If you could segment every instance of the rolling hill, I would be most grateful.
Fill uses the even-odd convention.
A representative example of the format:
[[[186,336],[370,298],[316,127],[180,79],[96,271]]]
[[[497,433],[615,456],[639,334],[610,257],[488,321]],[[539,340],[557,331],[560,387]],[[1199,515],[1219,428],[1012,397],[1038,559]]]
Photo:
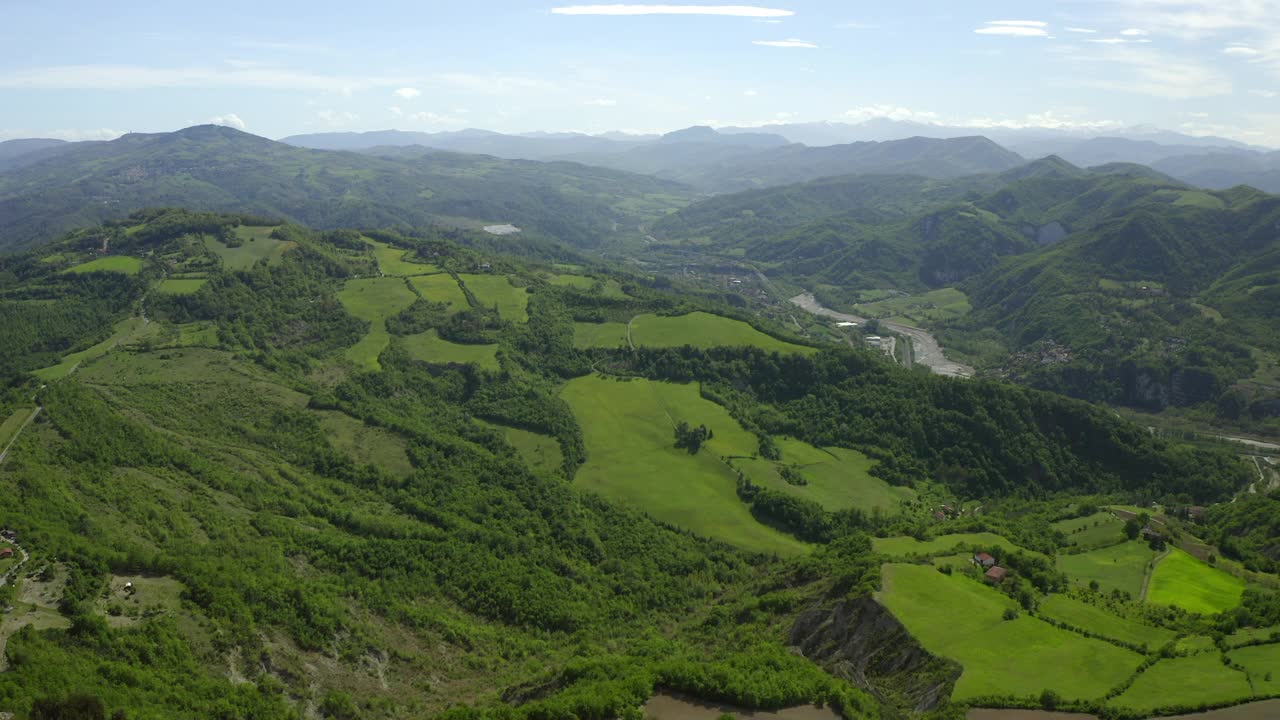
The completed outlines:
[[[442,152],[419,152],[391,157],[301,149],[224,127],[199,126],[171,133],[126,135],[112,142],[78,143],[57,148],[55,155],[0,175],[0,249],[22,248],[53,237],[71,227],[123,216],[142,207],[181,204],[192,209],[243,212],[305,222],[319,227],[378,226],[419,227],[434,224],[473,226],[512,223],[532,234],[580,246],[592,246],[610,234],[653,219],[684,203],[690,191],[676,184],[648,177],[566,163],[552,165]]]

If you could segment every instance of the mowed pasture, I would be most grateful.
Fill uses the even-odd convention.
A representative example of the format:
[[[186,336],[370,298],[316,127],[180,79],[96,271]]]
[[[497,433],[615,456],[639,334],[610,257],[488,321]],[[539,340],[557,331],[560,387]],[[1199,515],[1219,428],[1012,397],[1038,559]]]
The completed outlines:
[[[195,293],[208,282],[208,278],[168,278],[159,282],[156,287],[157,292],[164,294],[177,295],[190,295]]]
[[[220,259],[224,267],[235,270],[248,269],[263,259],[271,263],[277,262],[287,251],[295,246],[294,242],[278,240],[270,237],[275,227],[240,226],[235,229],[235,233],[241,244],[236,247],[230,247],[212,237],[206,236],[204,240],[205,247]]]
[[[502,434],[505,439],[534,471],[544,474],[552,474],[559,471],[563,464],[563,454],[559,444],[553,437],[522,429],[488,422],[480,421],[484,425]]]
[[[869,512],[877,507],[886,512],[893,512],[904,502],[915,498],[915,492],[909,488],[895,487],[868,473],[876,461],[859,452],[842,448],[817,448],[792,438],[777,438],[782,456],[781,463],[760,458],[731,458],[731,465],[756,484],[815,501],[830,511],[854,507]],[[807,482],[803,485],[794,485],[786,481],[781,474],[783,466],[790,466],[796,469]]]
[[[1004,611],[1019,608],[1011,598],[963,574],[944,575],[928,565],[888,564],[883,567],[883,589],[877,597],[930,652],[958,661],[964,669],[952,695],[955,700],[985,696],[1035,696],[1048,689],[1067,699],[1098,699],[1140,666],[1143,656],[1100,640],[1086,638],[1022,613],[1015,620],[1003,620]]]
[[[577,349],[584,349],[596,347],[610,348],[627,347],[627,324],[618,322],[591,323],[583,322],[574,322],[574,344]]]
[[[1206,564],[1180,549],[1174,549],[1158,563],[1152,575],[1146,600],[1154,604],[1171,605],[1193,612],[1209,615],[1230,609],[1239,604],[1245,585],[1244,581],[1223,571]]]
[[[436,275],[417,276],[409,278],[409,282],[422,298],[431,302],[442,303],[449,306],[449,311],[454,312],[467,309],[469,304],[465,295],[451,275],[445,274],[434,274]]]
[[[754,346],[764,350],[785,353],[814,354],[817,349],[783,341],[761,332],[745,322],[703,312],[695,312],[680,316],[660,316],[652,314],[644,314],[634,317],[630,324],[632,343],[638,347],[678,347],[687,345],[702,348],[729,346]]]
[[[145,323],[141,318],[132,317],[119,322],[114,326],[112,335],[105,340],[84,350],[66,355],[58,364],[32,372],[39,380],[47,381],[62,378],[69,374],[82,364],[103,356],[122,343],[128,343],[159,332],[158,325]]]
[[[384,429],[371,426],[360,420],[338,411],[319,411],[320,424],[327,438],[334,447],[346,453],[358,462],[374,465],[396,476],[403,477],[414,470],[407,453],[407,444],[403,438]]]
[[[94,272],[113,272],[134,275],[138,274],[143,266],[142,260],[132,257],[115,255],[102,257],[88,262],[77,265],[67,270],[68,273],[80,274]]]
[[[441,272],[440,268],[435,265],[413,261],[408,259],[414,252],[365,237],[361,239],[374,249],[374,254],[380,270],[386,276],[410,276],[431,274]]]
[[[1126,691],[1112,700],[1112,704],[1124,708],[1141,711],[1152,711],[1164,707],[1195,706],[1226,703],[1244,700],[1254,696],[1246,674],[1224,665],[1218,653],[1204,653],[1187,657],[1162,659],[1143,672]]]
[[[23,407],[15,410],[10,413],[0,425],[0,451],[3,451],[27,421],[36,408],[32,407]]]
[[[587,276],[562,274],[549,276],[545,279],[551,284],[566,287],[571,287],[585,291],[596,291],[604,297],[623,299],[628,297],[619,282],[611,278],[603,280]]]
[[[475,345],[454,343],[439,337],[435,328],[422,333],[406,336],[402,340],[407,351],[412,359],[433,364],[475,364],[485,369],[498,370],[499,364],[496,356],[498,344]]]
[[[978,547],[995,554],[1016,550],[1033,555],[1039,554],[1021,548],[1003,537],[994,533],[986,532],[977,533],[959,533],[939,536],[925,541],[921,541],[909,536],[901,536],[886,538],[872,538],[873,549],[876,553],[890,557],[905,557],[915,555],[930,557],[946,554],[952,554],[956,549],[967,550],[972,547]]]
[[[1149,651],[1162,647],[1176,638],[1176,633],[1167,629],[1154,627],[1118,616],[1102,608],[1065,595],[1056,594],[1048,597],[1039,605],[1039,612],[1047,617],[1077,628],[1119,641],[1139,646],[1146,646]]]
[[[1272,644],[1252,646],[1231,651],[1228,655],[1232,662],[1245,668],[1255,695],[1268,696],[1280,694],[1280,644]]]
[[[361,368],[375,370],[380,369],[379,356],[390,342],[390,336],[386,328],[385,320],[408,307],[416,300],[416,296],[406,285],[402,278],[365,278],[348,280],[338,294],[338,298],[349,313],[370,323],[370,329],[362,339],[346,351],[345,356]]]
[[[596,375],[573,379],[562,388],[561,397],[570,405],[583,431],[588,460],[576,473],[575,484],[646,512],[656,519],[751,550],[791,555],[805,551],[805,544],[756,521],[736,494],[736,479],[734,471],[718,457],[749,454],[755,450],[756,438],[741,428],[725,409],[700,397],[697,385],[681,385],[644,380],[619,381]],[[682,419],[694,426],[706,424],[715,434],[696,455],[674,446],[674,424]]]
[[[459,274],[459,278],[481,306],[488,307],[496,306],[499,316],[505,320],[521,323],[528,320],[527,307],[529,298],[527,288],[513,286],[508,277],[501,275],[483,275]]]
[[[1057,567],[1074,581],[1084,585],[1096,580],[1102,592],[1117,590],[1125,592],[1135,599],[1141,598],[1144,580],[1157,553],[1141,542],[1131,541],[1117,545],[1079,554],[1061,555],[1057,556]]]
[[[1082,518],[1074,518],[1053,523],[1052,527],[1065,535],[1069,544],[1084,548],[1089,548],[1117,544],[1126,540],[1123,532],[1124,522],[1109,511],[1102,511]]]

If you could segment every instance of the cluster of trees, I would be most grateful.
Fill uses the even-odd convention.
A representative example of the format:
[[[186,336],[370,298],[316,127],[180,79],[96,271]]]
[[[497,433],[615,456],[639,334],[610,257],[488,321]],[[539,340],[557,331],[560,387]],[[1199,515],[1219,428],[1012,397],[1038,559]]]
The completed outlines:
[[[674,426],[674,433],[675,447],[687,450],[691,454],[697,454],[705,441],[712,439],[715,433],[704,425],[692,428],[688,422],[681,420]]]

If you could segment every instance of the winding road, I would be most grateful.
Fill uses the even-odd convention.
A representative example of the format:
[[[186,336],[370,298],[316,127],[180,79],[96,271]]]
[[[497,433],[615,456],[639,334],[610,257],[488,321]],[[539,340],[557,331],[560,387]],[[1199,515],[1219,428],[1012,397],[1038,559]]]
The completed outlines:
[[[891,332],[910,338],[913,362],[927,366],[933,373],[946,376],[967,378],[973,376],[974,372],[972,368],[946,358],[940,345],[934,337],[924,329],[904,324],[881,320],[880,326]],[[820,304],[812,293],[803,293],[790,299],[791,303],[812,314],[840,321],[849,322],[865,323],[867,319],[857,316],[832,310]]]

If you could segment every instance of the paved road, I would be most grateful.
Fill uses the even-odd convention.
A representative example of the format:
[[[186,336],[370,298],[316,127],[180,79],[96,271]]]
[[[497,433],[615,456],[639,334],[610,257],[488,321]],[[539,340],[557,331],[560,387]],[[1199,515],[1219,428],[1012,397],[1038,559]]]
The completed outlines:
[[[955,377],[970,377],[975,373],[972,368],[946,358],[941,347],[935,338],[924,329],[895,322],[879,321],[881,326],[891,332],[911,338],[914,362],[928,367],[936,374]],[[790,299],[791,303],[813,314],[841,321],[850,322],[865,323],[867,319],[857,316],[832,310],[820,304],[812,293],[805,293]]]

